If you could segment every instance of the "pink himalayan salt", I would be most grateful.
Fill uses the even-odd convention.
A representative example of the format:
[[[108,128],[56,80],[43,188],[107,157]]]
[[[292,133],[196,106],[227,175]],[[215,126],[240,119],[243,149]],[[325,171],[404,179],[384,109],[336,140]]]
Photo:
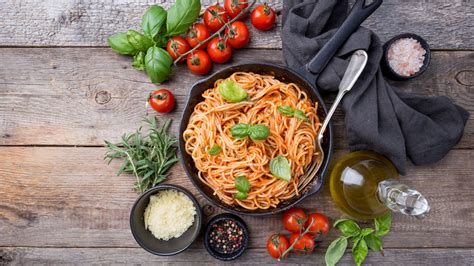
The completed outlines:
[[[426,53],[425,49],[421,46],[420,42],[412,38],[402,38],[392,43],[388,50],[387,58],[390,66],[398,75],[408,77],[413,75],[417,73],[421,68],[425,59],[425,55]]]

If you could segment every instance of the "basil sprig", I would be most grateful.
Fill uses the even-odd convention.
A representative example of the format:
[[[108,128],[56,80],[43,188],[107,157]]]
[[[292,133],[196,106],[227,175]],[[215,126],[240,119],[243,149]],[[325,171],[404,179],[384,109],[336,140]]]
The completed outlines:
[[[228,79],[228,80],[223,81],[218,87],[219,92],[222,97],[223,98],[227,101],[232,102],[234,103],[243,101],[243,100],[247,99],[248,95],[247,93],[239,84],[232,80]]]
[[[380,217],[374,219],[375,228],[365,228],[361,229],[357,223],[349,219],[341,219],[336,221],[333,226],[341,231],[342,235],[333,241],[327,249],[325,257],[326,265],[335,265],[343,256],[348,244],[348,240],[352,240],[352,252],[353,258],[357,265],[361,265],[364,261],[370,249],[370,250],[383,253],[382,241],[381,241],[380,237],[386,235],[390,231],[391,225],[391,213],[389,212]]]
[[[270,166],[269,164],[271,174],[276,177],[285,181],[288,182],[291,180],[291,169],[290,165],[288,161],[285,157],[280,155],[274,158],[270,161]]]
[[[246,176],[237,176],[235,179],[235,186],[238,192],[234,195],[234,198],[242,200],[242,199],[246,199],[248,197],[248,193],[250,189],[251,185]]]
[[[234,125],[231,129],[231,133],[234,138],[240,139],[244,139],[249,136],[252,140],[257,141],[263,140],[267,139],[270,133],[270,132],[269,128],[265,125],[260,124],[254,125],[250,125],[242,123],[241,123]]]
[[[221,146],[220,146],[216,144],[217,145],[214,145],[210,150],[209,148],[208,152],[211,156],[215,156],[219,154],[219,152],[220,154],[222,150]]]
[[[134,56],[132,66],[138,70],[146,71],[150,79],[154,83],[161,83],[169,78],[173,61],[167,52],[163,49],[166,45],[169,38],[186,32],[189,27],[199,16],[201,5],[199,0],[176,0],[176,3],[167,11],[157,5],[150,6],[145,12],[142,18],[141,25],[144,34],[134,30],[129,30],[126,32],[120,32],[109,36],[108,43],[114,52],[124,55],[130,55]]]
[[[282,105],[277,107],[278,110],[282,115],[290,117],[295,117],[301,120],[308,121],[309,121],[308,117],[306,116],[304,112],[298,109],[295,109],[289,106]]]

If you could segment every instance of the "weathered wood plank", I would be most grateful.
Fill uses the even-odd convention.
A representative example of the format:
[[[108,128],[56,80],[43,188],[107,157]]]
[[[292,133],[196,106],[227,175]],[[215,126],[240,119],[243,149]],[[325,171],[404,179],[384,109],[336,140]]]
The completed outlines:
[[[175,1],[126,0],[122,1],[81,1],[77,0],[39,1],[30,0],[22,1],[1,1],[0,6],[2,13],[0,17],[0,46],[104,46],[109,35],[118,31],[122,31],[132,28],[138,29],[141,17],[145,9],[155,2],[167,8]],[[392,0],[385,3],[363,24],[379,34],[382,40],[386,40],[402,32],[413,32],[425,37],[433,48],[440,49],[468,49],[474,47],[474,36],[471,30],[474,26],[474,20],[470,19],[474,11],[474,4],[470,1],[442,1]],[[258,32],[252,28],[252,39],[250,47],[257,48],[281,48],[280,32],[281,16],[279,16],[277,29],[267,32]],[[282,0],[270,0],[269,3],[279,12],[282,8]],[[215,2],[210,0],[202,0],[203,7]]]
[[[106,48],[1,48],[0,55],[0,97],[0,145],[102,145],[104,139],[116,141],[122,133],[134,131],[146,112],[145,101],[147,94],[157,87],[150,84],[146,75],[130,67],[130,58],[117,55]],[[474,79],[472,62],[474,58],[474,52],[464,51],[462,52],[434,52],[432,63],[426,74],[412,81],[395,83],[403,90],[424,95],[445,95],[469,110],[474,112]],[[170,82],[163,85],[173,90],[177,99],[177,109],[164,117],[175,119],[173,131],[178,127],[179,119],[190,87],[199,78],[188,71],[185,66],[181,65],[176,68]],[[241,50],[233,59],[232,64],[236,63],[261,61],[281,63],[281,51],[271,50]],[[343,112],[339,109],[334,120],[337,148],[346,148],[343,125]],[[474,125],[472,117],[458,148],[474,148]],[[217,70],[230,64],[214,66]],[[149,113],[155,113],[149,108]]]
[[[66,249],[56,248],[0,248],[0,266],[3,262],[7,265],[17,265],[32,264],[39,265],[64,264],[68,265],[103,264],[107,265],[111,264],[158,265],[189,265],[192,261],[192,265],[256,265],[261,264],[270,265],[324,265],[324,250],[320,249],[310,256],[298,256],[294,255],[282,262],[278,262],[270,258],[263,249],[250,249],[238,260],[224,263],[213,258],[203,250],[191,249],[173,257],[160,257],[154,256],[138,248],[123,248],[119,249],[103,248],[70,248]],[[369,253],[364,265],[470,265],[474,262],[474,249],[469,249],[386,249],[383,256],[373,253]],[[351,253],[347,252],[338,265],[354,265]]]
[[[0,147],[0,233],[0,246],[67,247],[138,247],[130,232],[128,221],[129,212],[137,194],[131,191],[133,176],[127,175],[116,177],[115,172],[119,169],[120,162],[114,162],[108,167],[102,158],[106,149],[101,148],[21,147]],[[436,165],[419,167],[409,167],[407,177],[402,178],[403,182],[420,190],[429,200],[432,210],[425,220],[416,220],[395,214],[392,232],[383,239],[385,248],[448,247],[457,247],[474,248],[474,236],[466,232],[474,231],[474,183],[472,179],[474,150],[453,150],[446,158]],[[283,231],[279,215],[266,218],[244,217],[252,232],[251,247],[262,248],[270,234]],[[327,214],[335,220],[343,215],[332,203],[327,186],[322,192],[306,200],[301,206],[308,210],[317,210]],[[181,165],[176,165],[168,182],[188,188],[198,199],[202,206],[209,204],[197,191],[186,177]],[[336,236],[332,233],[322,244],[326,248],[331,240]],[[200,248],[203,242],[200,238],[192,248]],[[344,151],[338,151],[335,156],[340,156]]]

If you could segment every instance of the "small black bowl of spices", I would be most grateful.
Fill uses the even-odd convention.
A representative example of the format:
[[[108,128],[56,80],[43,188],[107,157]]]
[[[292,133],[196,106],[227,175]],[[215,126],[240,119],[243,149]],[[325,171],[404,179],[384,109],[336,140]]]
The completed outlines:
[[[249,231],[244,221],[239,217],[233,214],[227,213],[217,215],[211,219],[207,225],[204,240],[205,247],[209,254],[218,259],[224,261],[229,261],[240,257],[247,248],[249,244]]]
[[[382,70],[386,76],[393,80],[408,80],[420,76],[428,67],[431,57],[431,52],[428,43],[421,37],[415,34],[409,33],[405,33],[394,37],[385,43],[383,47],[384,49],[382,63],[381,62]]]

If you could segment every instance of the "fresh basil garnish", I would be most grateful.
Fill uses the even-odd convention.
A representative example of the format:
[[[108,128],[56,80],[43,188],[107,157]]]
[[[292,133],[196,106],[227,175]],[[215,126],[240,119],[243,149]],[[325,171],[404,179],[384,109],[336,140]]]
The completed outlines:
[[[270,171],[272,175],[276,177],[285,181],[289,182],[291,178],[291,169],[290,165],[288,161],[285,157],[280,155],[274,158],[270,161]]]
[[[357,236],[361,231],[360,227],[354,221],[347,219],[341,219],[337,221],[336,221],[333,226],[334,228],[338,228],[342,233],[345,236]]]
[[[163,48],[157,47],[150,47],[147,52],[145,58],[145,66],[146,72],[150,78],[153,83],[160,83],[166,80],[171,72],[171,65],[174,63],[171,57]]]
[[[209,149],[208,153],[213,156],[215,156],[219,154],[222,150],[222,148],[218,145],[217,144],[215,145],[210,149]]]
[[[362,265],[362,264],[366,257],[368,253],[368,247],[364,238],[358,238],[354,243],[354,244],[352,248],[352,252],[353,258],[356,263],[358,266]]]
[[[301,120],[308,121],[308,119],[304,112],[300,110],[296,109],[294,112],[294,117],[295,117]]]
[[[142,71],[145,70],[145,61],[144,63],[145,57],[145,53],[141,51],[133,57],[132,67],[133,67],[138,70]]]
[[[344,254],[348,244],[347,237],[345,236],[340,236],[340,237],[333,241],[328,248],[325,255],[325,261],[327,266],[334,266],[341,259]]]
[[[168,36],[172,36],[181,34],[187,31],[187,30],[198,17],[201,9],[201,5],[199,0],[177,0],[175,4],[168,10],[166,25],[167,32],[166,35]]]
[[[248,195],[248,194],[244,192],[238,191],[238,192],[234,194],[234,198],[242,200],[247,199]]]
[[[152,40],[149,38],[138,32],[134,30],[128,30],[127,33],[127,38],[129,42],[136,50],[146,52],[153,44]]]
[[[250,189],[251,185],[246,176],[237,176],[235,179],[235,186],[236,188],[239,192],[248,193]]]
[[[364,238],[368,247],[372,250],[377,252],[381,252],[383,248],[382,247],[382,242],[379,236],[378,237],[375,233],[371,233]]]
[[[219,93],[226,101],[233,102],[239,102],[244,100],[247,99],[248,95],[246,91],[237,83],[234,81],[229,79],[224,81],[218,86]]]
[[[145,35],[149,37],[150,39],[154,39],[156,35],[160,32],[162,28],[165,24],[167,16],[167,13],[165,9],[164,9],[160,6],[156,5],[152,5],[147,9],[142,18],[141,26]]]
[[[307,117],[303,111],[298,109],[295,109],[289,106],[281,105],[283,106],[278,106],[277,109],[282,115],[290,117],[295,117],[301,120],[308,121],[309,121]]]
[[[134,55],[137,53],[137,49],[136,49],[129,43],[126,32],[119,32],[117,33],[112,35],[108,37],[108,43],[114,52],[124,55]]]
[[[257,124],[259,125],[254,125],[250,127],[249,135],[252,140],[264,140],[268,138],[270,132],[269,128],[265,125]]]
[[[375,227],[375,231],[377,236],[382,236],[386,235],[390,231],[392,219],[391,213],[389,212],[388,212],[383,215],[379,217],[374,220]]]
[[[231,133],[234,138],[243,139],[244,139],[249,135],[250,131],[250,126],[246,124],[245,124],[242,123],[234,125],[231,129]]]

